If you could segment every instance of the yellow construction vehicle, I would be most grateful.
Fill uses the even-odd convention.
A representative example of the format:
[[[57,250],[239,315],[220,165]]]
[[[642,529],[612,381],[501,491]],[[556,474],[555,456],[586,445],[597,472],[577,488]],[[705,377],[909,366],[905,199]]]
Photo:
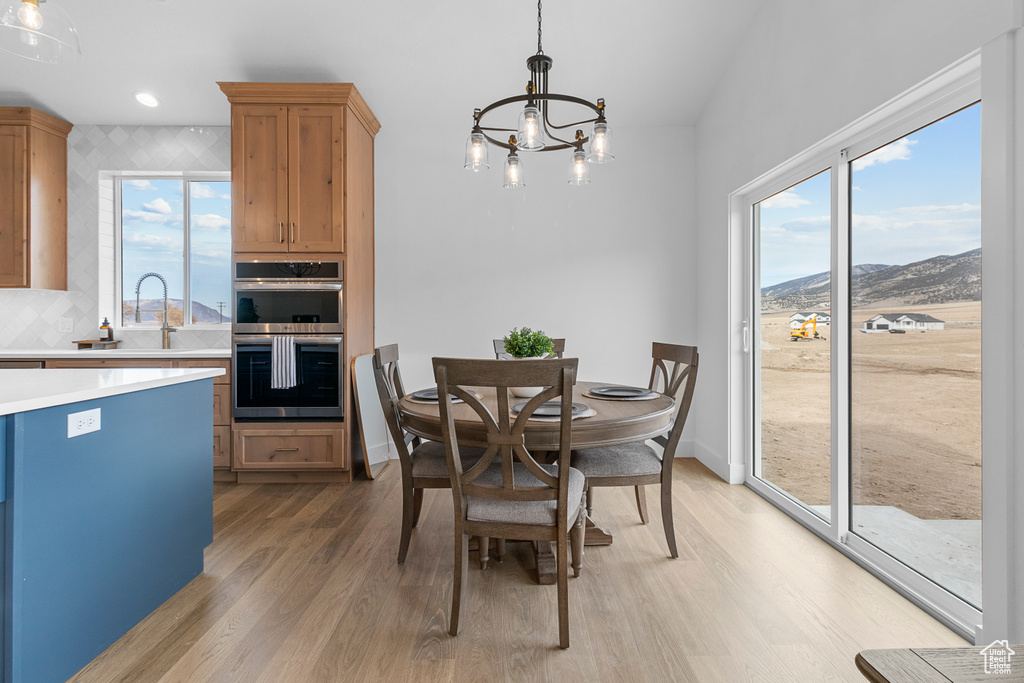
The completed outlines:
[[[816,329],[816,316],[802,323],[799,329],[792,329],[790,339],[791,341],[810,340],[825,340],[825,337],[820,335]],[[812,327],[810,332],[806,329],[809,325]]]

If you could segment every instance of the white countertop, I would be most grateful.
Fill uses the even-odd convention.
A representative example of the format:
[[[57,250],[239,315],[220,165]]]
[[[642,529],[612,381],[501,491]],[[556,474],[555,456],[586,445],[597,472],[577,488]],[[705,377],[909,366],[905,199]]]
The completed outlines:
[[[0,359],[14,360],[25,359],[60,359],[83,358],[167,358],[171,359],[200,358],[218,358],[231,359],[231,348],[181,349],[119,349],[97,350],[57,349],[0,349]]]
[[[105,369],[0,369],[0,415],[5,415],[100,398],[215,377],[226,373],[222,368],[192,368],[184,369],[142,368],[113,368]]]

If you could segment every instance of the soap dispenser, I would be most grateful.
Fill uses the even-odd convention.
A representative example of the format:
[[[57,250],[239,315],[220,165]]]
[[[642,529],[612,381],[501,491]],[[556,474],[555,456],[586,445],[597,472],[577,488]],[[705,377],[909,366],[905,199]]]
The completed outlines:
[[[112,329],[107,317],[104,318],[100,327],[100,339],[103,341],[113,341],[113,336]]]

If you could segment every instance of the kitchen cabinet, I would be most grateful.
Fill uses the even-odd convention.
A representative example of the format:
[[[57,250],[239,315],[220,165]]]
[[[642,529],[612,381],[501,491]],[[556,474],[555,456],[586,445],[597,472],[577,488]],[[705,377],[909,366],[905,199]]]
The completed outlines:
[[[352,137],[375,135],[380,126],[352,84],[219,83],[232,105],[232,222],[233,250],[237,253],[323,253],[338,254],[346,252],[346,177],[354,173],[355,183],[372,185],[372,158],[347,153]]]
[[[353,358],[374,351],[374,138],[381,126],[353,83],[260,83],[220,82],[220,86],[231,104],[232,212],[233,260],[238,261],[275,260],[283,253],[298,255],[304,260],[342,260],[344,276],[344,330],[342,356],[343,420],[293,423],[233,419],[232,425],[232,470],[240,481],[352,481],[349,451],[355,422],[350,377]]]
[[[269,472],[288,470],[348,470],[349,466],[345,443],[345,430],[336,422],[333,429],[328,422],[312,427],[307,423],[250,423],[246,425],[236,424],[234,432],[234,463],[240,482],[266,480],[258,475],[258,471]]]
[[[0,107],[0,287],[67,290],[67,138],[73,124],[28,107]]]

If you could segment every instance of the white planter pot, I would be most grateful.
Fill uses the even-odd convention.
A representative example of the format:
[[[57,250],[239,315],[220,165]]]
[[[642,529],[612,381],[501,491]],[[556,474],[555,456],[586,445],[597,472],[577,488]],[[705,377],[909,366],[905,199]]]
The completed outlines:
[[[509,387],[510,392],[515,396],[522,398],[531,398],[540,393],[543,389],[543,387]],[[538,360],[546,358],[548,356],[540,356],[536,357],[514,358],[511,360]]]

